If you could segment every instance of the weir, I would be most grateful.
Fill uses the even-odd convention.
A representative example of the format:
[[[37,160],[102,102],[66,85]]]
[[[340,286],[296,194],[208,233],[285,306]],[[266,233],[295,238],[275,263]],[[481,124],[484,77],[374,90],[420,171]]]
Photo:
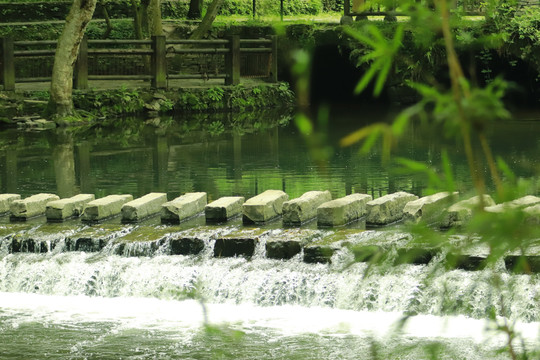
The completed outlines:
[[[134,200],[131,195],[113,195],[93,200],[93,195],[83,194],[60,200],[53,194],[38,194],[21,200],[18,195],[10,194],[1,195],[2,206],[18,213],[9,217],[13,223],[0,226],[0,237],[4,251],[11,253],[56,253],[76,251],[97,252],[125,256],[196,255],[205,252],[218,258],[239,256],[250,259],[257,255],[282,260],[297,258],[307,263],[334,263],[343,252],[350,253],[354,261],[368,262],[379,254],[394,251],[396,255],[389,263],[427,264],[439,256],[463,269],[476,269],[483,266],[490,250],[479,239],[473,250],[459,251],[451,250],[444,244],[418,243],[402,224],[416,223],[425,217],[429,223],[444,228],[463,224],[472,216],[478,197],[458,201],[458,194],[440,193],[422,198],[403,192],[388,195],[372,200],[370,195],[356,194],[333,200],[329,192],[309,192],[296,199],[289,200],[286,193],[276,190],[269,190],[244,202],[244,197],[225,197],[206,204],[206,192],[188,193],[168,202],[165,193],[151,193]],[[511,270],[524,260],[530,263],[526,271],[535,272],[540,271],[537,251],[533,248],[524,253],[509,253],[503,258],[506,267]],[[496,209],[522,209],[534,222],[534,210],[540,199],[533,195],[504,204],[499,204]],[[24,206],[31,209],[32,217],[22,219],[20,207]],[[484,202],[493,207],[494,201],[486,194]],[[69,211],[58,217],[58,211],[67,207]],[[71,218],[60,225],[48,224]],[[457,237],[447,242],[461,242]],[[235,210],[227,209],[230,204]],[[84,222],[77,220],[81,215]]]

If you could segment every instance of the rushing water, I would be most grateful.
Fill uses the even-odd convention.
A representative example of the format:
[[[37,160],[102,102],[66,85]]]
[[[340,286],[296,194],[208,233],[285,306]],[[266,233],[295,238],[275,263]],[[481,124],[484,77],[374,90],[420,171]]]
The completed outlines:
[[[155,254],[151,256],[127,256],[137,251],[127,249],[124,256],[113,255],[108,247],[97,253],[65,252],[60,241],[53,251],[44,254],[32,253],[8,254],[6,239],[0,247],[0,352],[6,358],[35,359],[131,358],[135,359],[172,358],[207,359],[290,359],[371,359],[373,348],[379,348],[379,358],[424,359],[435,344],[444,359],[465,359],[505,358],[492,352],[507,341],[500,332],[494,331],[495,323],[485,320],[493,310],[499,314],[503,305],[510,321],[516,322],[516,330],[523,335],[526,346],[533,347],[538,336],[540,310],[537,306],[540,289],[540,278],[532,275],[509,275],[502,268],[472,272],[461,270],[441,271],[436,260],[429,265],[378,266],[367,273],[368,264],[350,262],[350,256],[345,253],[335,255],[332,264],[306,264],[298,257],[285,261],[267,259],[260,249],[251,260],[240,258],[213,258],[211,250],[214,242],[209,241],[201,254],[196,256],[160,255],[160,251],[138,250],[139,254]],[[142,244],[133,243],[126,246],[136,248]],[[496,278],[501,288],[493,287]]]
[[[507,359],[508,353],[495,353],[508,339],[493,328],[509,320],[525,341],[516,347],[537,348],[540,319],[540,279],[538,275],[514,275],[498,265],[481,271],[444,270],[437,258],[427,265],[370,266],[351,262],[352,254],[344,250],[336,254],[331,264],[305,264],[299,256],[287,261],[268,260],[261,245],[252,259],[212,257],[213,240],[208,240],[202,253],[195,256],[167,255],[167,243],[133,242],[120,252],[110,245],[98,252],[67,251],[65,239],[82,225],[68,222],[66,230],[38,237],[50,251],[46,253],[8,253],[8,239],[0,240],[0,359],[428,359],[434,352],[440,359]],[[183,122],[132,120],[131,126],[93,127],[86,130],[26,133],[9,130],[0,132],[0,192],[16,192],[25,196],[44,191],[66,196],[80,192],[95,193],[97,197],[118,193],[141,195],[151,191],[166,191],[170,198],[189,191],[207,191],[210,199],[235,194],[250,196],[270,188],[284,189],[293,198],[309,190],[330,190],[335,198],[351,192],[367,192],[376,195],[403,189],[421,195],[427,185],[422,179],[396,174],[381,165],[379,151],[361,157],[354,148],[338,148],[339,139],[370,119],[365,111],[353,117],[340,115],[324,142],[332,154],[329,159],[318,159],[295,128],[285,117],[266,122],[259,119],[252,127],[244,125],[223,132],[214,120]],[[538,132],[540,123],[524,120],[494,125],[491,137],[496,155],[503,155],[520,176],[537,175]],[[452,141],[443,140],[413,124],[395,151],[399,155],[437,165],[442,145],[452,148]],[[466,189],[470,184],[460,147],[451,152],[454,173],[459,185]],[[2,236],[20,231],[39,233],[43,222],[29,222],[24,230],[3,217],[0,221]]]

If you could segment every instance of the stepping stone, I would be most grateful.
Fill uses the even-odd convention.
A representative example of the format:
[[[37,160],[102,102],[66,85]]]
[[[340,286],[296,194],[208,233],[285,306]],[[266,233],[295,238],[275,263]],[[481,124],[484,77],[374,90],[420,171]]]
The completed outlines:
[[[533,205],[540,204],[540,197],[533,196],[528,194],[527,196],[520,198],[507,202],[491,206],[487,206],[484,210],[487,212],[496,213],[501,213],[507,210],[517,209],[521,209],[526,208]]]
[[[11,203],[15,200],[20,200],[21,196],[17,194],[0,194],[0,215],[6,214],[10,211],[10,207]]]
[[[243,219],[244,223],[264,223],[281,216],[283,209],[283,203],[288,200],[288,196],[285,192],[278,190],[268,190],[260,194],[247,200],[243,206]]]
[[[83,210],[86,204],[93,200],[95,200],[95,196],[92,194],[80,194],[70,198],[62,199],[49,202],[46,207],[46,216],[48,221],[62,221],[68,218],[75,217],[79,217],[83,212]]]
[[[404,192],[398,192],[396,193],[386,195],[371,201],[367,203],[367,212],[366,223],[376,225],[385,225],[399,221],[403,218],[403,211],[406,204],[411,201],[418,199],[418,196]]]
[[[465,224],[472,216],[474,210],[480,206],[480,196],[474,196],[474,197],[464,200],[454,204],[447,209],[444,214],[439,226],[442,228],[449,228],[455,226],[461,226]],[[494,200],[488,195],[482,195],[482,201],[484,206],[487,207],[495,205]]]
[[[98,199],[92,201],[86,204],[83,214],[82,220],[88,222],[95,222],[103,220],[120,214],[123,205],[128,202],[133,200],[133,196],[129,194],[123,195],[111,195]]]
[[[302,248],[316,239],[322,237],[322,233],[320,231],[305,229],[287,229],[268,237],[266,241],[266,257],[276,259],[289,259],[301,252]]]
[[[317,217],[317,208],[324,203],[330,201],[332,197],[329,191],[311,191],[304,193],[301,197],[287,201],[283,205],[283,225],[300,225],[309,221]]]
[[[428,224],[434,222],[441,217],[444,209],[451,204],[451,201],[459,194],[455,191],[452,195],[448,192],[441,192],[424,197],[408,202],[403,209],[403,216],[405,221],[418,223],[421,220]]]
[[[317,210],[317,220],[318,226],[329,226],[327,227],[344,225],[363,217],[366,213],[366,204],[372,199],[371,195],[363,194],[352,194],[341,198],[329,201],[320,205]]]
[[[162,223],[179,223],[197,215],[204,211],[204,209],[207,203],[207,196],[206,192],[196,192],[192,193],[187,193],[161,205],[161,219]]]
[[[245,198],[240,196],[233,197],[223,197],[205,206],[204,210],[205,212],[206,221],[211,222],[224,222],[229,220],[242,214],[242,205],[244,204]]]
[[[163,204],[167,202],[167,193],[149,193],[139,198],[126,203],[121,207],[122,217],[122,222],[129,223],[137,222],[159,213]]]
[[[233,232],[227,235],[218,237],[216,240],[214,247],[214,257],[228,257],[243,256],[248,258],[254,255],[256,246],[259,242],[261,237],[266,235],[269,231],[256,228],[254,229],[245,229]]]
[[[33,195],[22,200],[21,199],[12,201],[10,206],[11,216],[11,220],[26,220],[33,217],[44,215],[46,210],[46,206],[49,202],[60,199],[57,195],[53,194],[43,193]]]

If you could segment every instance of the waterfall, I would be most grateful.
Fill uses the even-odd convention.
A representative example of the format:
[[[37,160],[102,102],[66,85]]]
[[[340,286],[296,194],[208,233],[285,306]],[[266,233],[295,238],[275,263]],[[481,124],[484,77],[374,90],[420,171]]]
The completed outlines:
[[[165,235],[150,241],[116,241],[119,236],[129,234],[134,229],[126,227],[83,243],[74,242],[86,227],[44,235],[38,227],[2,238],[0,245],[0,334],[12,342],[24,332],[51,329],[63,333],[65,328],[77,328],[77,339],[70,352],[80,357],[103,356],[105,350],[95,350],[96,346],[112,346],[107,339],[113,338],[120,354],[130,353],[133,342],[122,343],[124,331],[140,336],[141,350],[149,337],[154,342],[145,349],[154,349],[158,338],[161,351],[173,357],[213,358],[229,345],[235,331],[250,335],[242,354],[230,354],[229,358],[253,358],[272,359],[270,348],[282,341],[289,341],[306,351],[299,343],[314,344],[322,351],[304,359],[327,358],[328,353],[340,358],[355,358],[352,353],[383,345],[380,356],[391,358],[393,351],[409,349],[404,359],[423,358],[422,348],[436,339],[446,348],[443,358],[451,359],[455,356],[471,359],[493,358],[502,359],[504,355],[493,355],[492,350],[505,344],[505,338],[499,332],[494,336],[486,335],[487,319],[494,314],[516,323],[516,328],[526,335],[525,345],[532,347],[538,331],[540,282],[537,275],[518,275],[507,272],[503,265],[478,271],[468,271],[460,269],[444,270],[444,255],[437,256],[426,265],[404,264],[396,265],[391,261],[374,264],[355,262],[355,255],[346,246],[335,252],[329,264],[306,264],[301,253],[288,260],[274,260],[266,257],[264,237],[257,245],[253,257],[216,258],[213,249],[216,236],[231,232],[235,228],[212,228],[201,234],[203,249],[196,255],[171,255],[179,233],[160,228]],[[225,327],[218,339],[208,334],[201,336],[200,329],[207,321]],[[404,324],[398,337],[387,341],[396,324]],[[15,243],[25,247],[26,252],[12,252]],[[377,236],[377,232],[364,232],[361,239]],[[8,354],[12,347],[0,345],[0,352]],[[268,353],[253,353],[253,347],[266,349]],[[403,239],[402,233],[388,235],[395,240]],[[95,332],[103,332],[107,336],[93,337]],[[149,353],[145,358],[154,358],[157,353]],[[212,353],[199,353],[205,347]],[[29,239],[34,239],[32,252]],[[419,344],[413,352],[411,344]],[[282,230],[269,230],[276,234]]]
[[[61,251],[7,254],[9,239],[1,242],[0,277],[0,291],[69,296],[132,297],[148,297],[160,299],[181,299],[195,295],[211,303],[245,303],[262,306],[296,305],[309,307],[313,306],[362,311],[394,311],[411,314],[448,315],[464,315],[476,318],[486,318],[492,312],[522,321],[537,321],[540,314],[536,304],[540,290],[540,283],[535,275],[512,275],[504,271],[489,269],[478,271],[453,270],[441,271],[435,262],[428,265],[405,264],[396,266],[377,265],[368,267],[367,263],[354,263],[350,252],[344,249],[334,255],[332,264],[307,264],[302,262],[300,255],[288,261],[267,259],[264,255],[264,241],[259,244],[254,255],[250,260],[243,258],[214,258],[211,249],[214,241],[206,239],[205,248],[200,254],[190,256],[170,255],[170,236],[158,241],[126,243],[111,242],[98,252]],[[61,247],[58,238],[47,243]],[[501,285],[495,288],[495,278]]]

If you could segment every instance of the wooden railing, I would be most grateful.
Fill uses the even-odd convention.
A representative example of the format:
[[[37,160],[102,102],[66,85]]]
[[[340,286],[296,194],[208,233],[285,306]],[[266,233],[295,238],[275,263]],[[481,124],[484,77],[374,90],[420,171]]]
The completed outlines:
[[[153,88],[167,88],[169,80],[188,79],[223,79],[226,86],[239,84],[241,76],[261,77],[271,82],[277,82],[277,36],[258,39],[241,39],[236,34],[225,39],[207,40],[168,40],[163,36],[155,36],[150,40],[82,40],[74,72],[74,89],[88,89],[89,80],[148,80]],[[15,90],[16,83],[35,82],[49,82],[52,74],[52,59],[55,53],[56,41],[14,41],[9,37],[1,38],[0,77],[4,90],[9,91]],[[191,62],[195,65],[205,58],[212,58],[215,62],[215,71],[199,71],[183,72],[168,66],[168,62],[172,63],[175,56],[191,57]],[[46,70],[47,76],[16,75],[17,61],[25,58],[47,59]],[[248,59],[263,55],[266,61],[262,70],[255,74],[243,73],[242,66],[247,69]],[[113,59],[132,62],[116,69],[109,67],[105,75],[99,69],[106,67],[101,62]],[[125,74],[125,67],[133,68],[135,73]],[[92,60],[92,67],[88,61]]]

